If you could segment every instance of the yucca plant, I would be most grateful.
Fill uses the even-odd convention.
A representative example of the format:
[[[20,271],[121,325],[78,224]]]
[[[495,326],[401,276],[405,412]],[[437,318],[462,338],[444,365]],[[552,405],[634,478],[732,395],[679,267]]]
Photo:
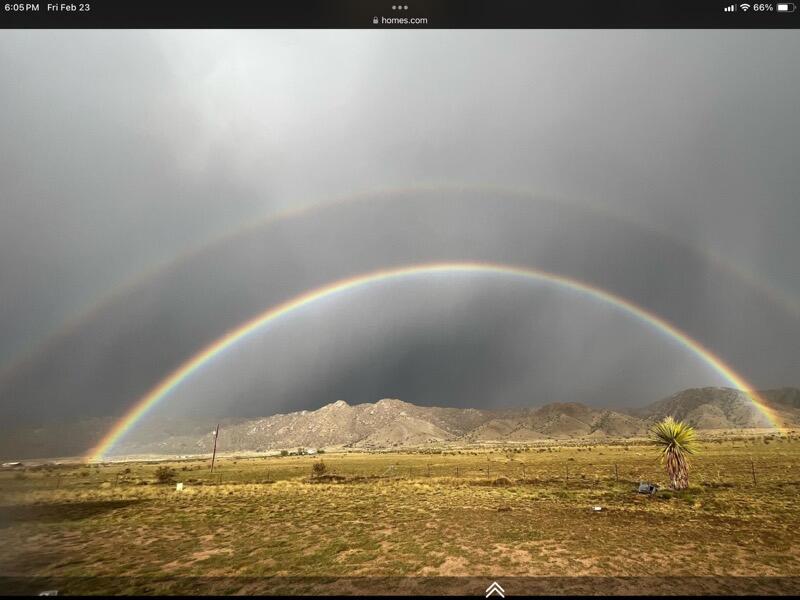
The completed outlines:
[[[676,421],[670,416],[652,426],[650,433],[651,438],[660,448],[660,456],[671,482],[671,488],[675,490],[683,490],[688,487],[689,479],[689,467],[688,456],[697,453],[698,448],[696,440],[696,434],[694,428],[680,421]]]

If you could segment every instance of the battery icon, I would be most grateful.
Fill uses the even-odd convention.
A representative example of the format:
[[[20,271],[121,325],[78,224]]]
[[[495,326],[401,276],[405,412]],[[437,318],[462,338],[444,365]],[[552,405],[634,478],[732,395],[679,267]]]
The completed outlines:
[[[790,13],[795,11],[795,4],[793,3],[778,3],[777,6],[777,12],[785,12]]]

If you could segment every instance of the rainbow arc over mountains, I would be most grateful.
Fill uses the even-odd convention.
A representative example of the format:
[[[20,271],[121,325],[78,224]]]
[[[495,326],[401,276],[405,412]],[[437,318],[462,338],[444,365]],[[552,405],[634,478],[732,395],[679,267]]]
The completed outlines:
[[[442,276],[463,273],[499,275],[543,282],[574,293],[582,294],[590,298],[616,307],[631,317],[641,321],[657,332],[681,345],[717,372],[734,387],[746,392],[755,406],[776,429],[780,426],[777,416],[753,387],[727,363],[698,341],[654,313],[622,297],[590,284],[565,276],[532,268],[498,263],[456,261],[428,263],[378,270],[342,279],[298,295],[270,308],[232,329],[191,357],[170,373],[141,398],[115,423],[85,458],[91,462],[102,461],[111,451],[116,443],[135,427],[139,420],[185,381],[227,350],[279,319],[304,307],[347,292],[388,281],[424,276]]]

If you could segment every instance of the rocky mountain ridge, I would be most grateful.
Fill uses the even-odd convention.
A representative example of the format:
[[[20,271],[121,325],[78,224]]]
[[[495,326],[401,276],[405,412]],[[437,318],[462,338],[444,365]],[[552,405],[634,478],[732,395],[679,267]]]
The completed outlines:
[[[509,409],[491,409],[424,407],[397,399],[383,399],[377,402],[351,405],[341,399],[312,411],[307,410],[236,422],[224,427],[219,446],[224,451],[266,451],[301,447],[324,448],[340,447],[369,449],[411,447],[445,443],[530,442],[543,439],[597,438],[619,438],[644,436],[652,422],[670,415],[688,422],[699,429],[737,429],[770,427],[770,421],[762,410],[755,406],[746,393],[730,388],[709,387],[687,389],[641,408],[612,410],[575,403],[553,403],[538,407]],[[159,439],[151,434],[146,442],[132,437],[114,449],[121,454],[196,454],[210,451],[211,437],[205,434],[171,435]],[[759,392],[774,419],[782,426],[793,427],[800,423],[800,388],[784,388]]]

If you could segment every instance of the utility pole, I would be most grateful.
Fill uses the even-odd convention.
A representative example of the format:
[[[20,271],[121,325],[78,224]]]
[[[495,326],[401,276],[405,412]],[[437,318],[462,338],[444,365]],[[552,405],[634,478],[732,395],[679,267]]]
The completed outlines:
[[[211,469],[211,473],[213,473],[214,466],[216,453],[218,436],[220,427],[219,423],[217,427],[212,433],[214,440],[212,458]]]

